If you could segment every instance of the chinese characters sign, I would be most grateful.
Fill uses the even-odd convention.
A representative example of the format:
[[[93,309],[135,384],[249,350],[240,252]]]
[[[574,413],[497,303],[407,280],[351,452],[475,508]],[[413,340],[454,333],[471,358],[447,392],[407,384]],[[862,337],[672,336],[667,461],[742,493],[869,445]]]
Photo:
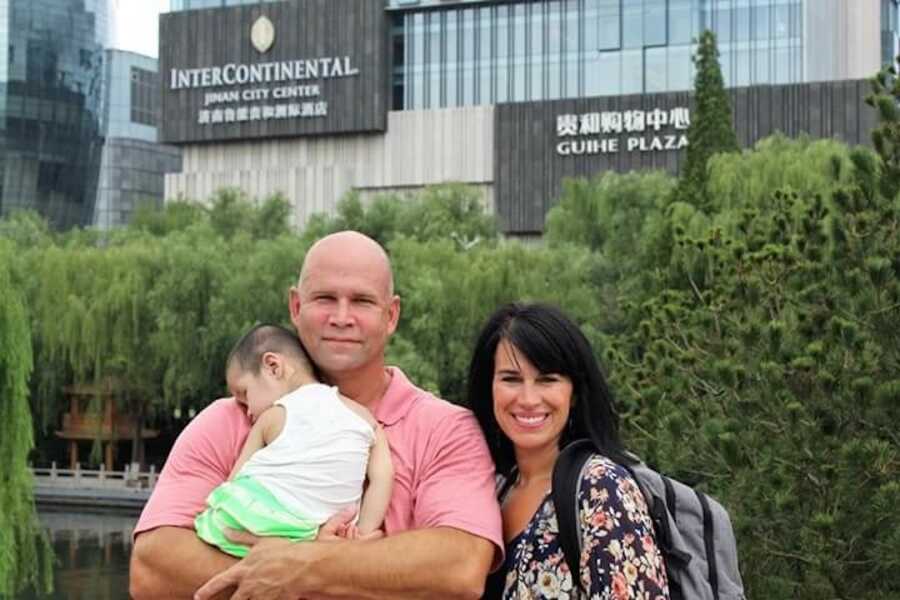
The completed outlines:
[[[387,125],[388,81],[384,75],[388,69],[387,39],[389,21],[381,4],[356,0],[305,0],[301,2],[273,2],[167,13],[160,18],[160,72],[163,83],[160,140],[165,143],[196,143],[384,131]]]
[[[556,120],[557,154],[563,156],[591,154],[611,154],[624,150],[630,152],[638,151],[642,152],[676,150],[686,147],[688,143],[685,133],[690,124],[690,113],[687,107],[678,107],[668,110],[657,108],[651,111],[639,110],[609,111],[558,115]]]

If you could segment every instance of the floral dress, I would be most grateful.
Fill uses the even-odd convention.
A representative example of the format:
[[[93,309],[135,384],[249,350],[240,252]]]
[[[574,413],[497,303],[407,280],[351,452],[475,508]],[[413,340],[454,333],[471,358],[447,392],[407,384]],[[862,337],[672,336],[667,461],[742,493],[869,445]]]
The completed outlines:
[[[502,581],[502,590],[489,591],[485,597],[521,600],[542,598],[566,600],[586,597],[592,600],[669,600],[669,593],[664,564],[653,534],[652,524],[644,497],[627,470],[603,456],[595,455],[585,465],[578,499],[580,528],[582,533],[581,580],[587,596],[580,592],[575,585],[559,544],[557,520],[551,496],[547,495],[535,515],[520,535],[507,544],[505,562],[500,571],[492,577],[496,585]]]

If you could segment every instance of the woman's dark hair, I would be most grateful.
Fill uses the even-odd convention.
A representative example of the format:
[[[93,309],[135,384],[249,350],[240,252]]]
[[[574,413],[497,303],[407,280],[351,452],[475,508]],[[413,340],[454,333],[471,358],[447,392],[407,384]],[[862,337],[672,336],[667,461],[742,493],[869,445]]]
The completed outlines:
[[[508,474],[516,462],[512,443],[500,430],[494,414],[492,392],[496,350],[501,340],[508,340],[539,372],[560,374],[569,378],[574,386],[568,425],[564,429],[560,442],[562,447],[578,439],[590,439],[599,452],[617,462],[630,463],[622,448],[618,432],[618,417],[614,409],[612,396],[589,342],[579,328],[559,309],[545,304],[509,304],[498,309],[488,320],[478,336],[469,369],[467,400],[483,431],[499,473]]]

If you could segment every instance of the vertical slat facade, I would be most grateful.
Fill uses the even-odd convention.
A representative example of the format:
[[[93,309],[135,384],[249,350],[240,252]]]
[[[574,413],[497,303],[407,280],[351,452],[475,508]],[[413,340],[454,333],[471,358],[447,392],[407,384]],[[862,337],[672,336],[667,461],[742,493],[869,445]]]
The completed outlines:
[[[637,170],[661,169],[676,174],[687,150],[627,151],[626,139],[634,135],[649,138],[653,135],[683,133],[667,129],[655,133],[588,136],[592,138],[618,137],[621,150],[610,154],[587,154],[564,156],[557,154],[556,146],[563,139],[557,135],[557,116],[612,111],[670,109],[692,105],[688,93],[663,94],[559,100],[546,102],[502,104],[495,107],[494,196],[498,218],[504,230],[514,234],[540,233],[543,229],[546,212],[555,204],[566,177],[591,177],[607,171],[625,172]],[[762,138],[780,131],[794,137],[804,134],[819,138],[835,138],[850,144],[870,144],[870,134],[877,121],[875,113],[864,101],[871,88],[866,80],[844,81],[730,89],[735,128],[741,147],[751,147]]]

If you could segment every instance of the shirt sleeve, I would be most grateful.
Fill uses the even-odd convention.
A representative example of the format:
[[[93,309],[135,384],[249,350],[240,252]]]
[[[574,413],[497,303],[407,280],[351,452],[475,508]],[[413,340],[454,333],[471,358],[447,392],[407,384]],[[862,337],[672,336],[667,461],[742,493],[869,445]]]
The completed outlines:
[[[249,421],[234,400],[229,398],[217,400],[197,415],[180,434],[172,448],[151,495],[134,530],[134,536],[148,530],[163,526],[193,528],[194,517],[204,509],[207,496],[217,486],[226,480],[249,431]]]
[[[423,468],[416,482],[413,521],[415,528],[448,526],[488,539],[496,546],[495,561],[502,558],[503,548],[500,510],[496,498],[494,466],[481,430],[472,414],[460,409],[442,419],[430,437]]]
[[[593,457],[585,469],[579,493],[579,517],[582,534],[581,578],[590,598],[610,590],[613,598],[648,598],[654,600],[668,600],[670,596],[663,559],[654,538],[652,523],[646,502],[639,488],[626,469],[602,457]]]

